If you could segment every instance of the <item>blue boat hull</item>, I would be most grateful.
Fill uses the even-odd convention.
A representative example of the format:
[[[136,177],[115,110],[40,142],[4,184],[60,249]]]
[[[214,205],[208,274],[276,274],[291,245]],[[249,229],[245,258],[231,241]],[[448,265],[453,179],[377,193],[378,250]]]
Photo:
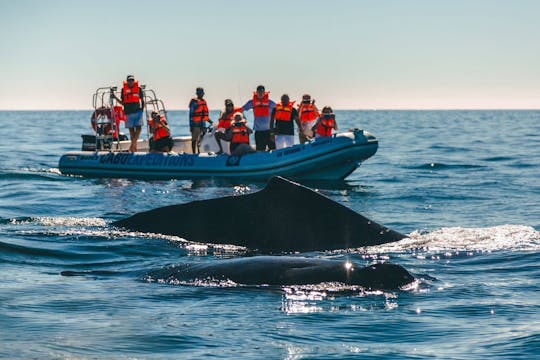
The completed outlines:
[[[360,129],[344,133],[283,149],[249,154],[239,157],[222,154],[205,153],[201,154],[104,152],[78,151],[66,153],[60,158],[59,167],[62,174],[90,177],[134,178],[139,179],[185,179],[218,177],[223,178],[242,178],[265,179],[277,175],[300,180],[340,180],[351,174],[362,162],[375,154],[378,147],[378,140],[370,134]]]

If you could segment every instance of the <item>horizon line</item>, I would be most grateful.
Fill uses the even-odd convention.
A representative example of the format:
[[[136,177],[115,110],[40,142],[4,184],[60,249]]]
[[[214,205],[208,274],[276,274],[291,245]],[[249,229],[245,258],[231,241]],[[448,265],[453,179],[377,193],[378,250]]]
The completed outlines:
[[[540,108],[334,108],[334,110],[341,111],[540,111]],[[70,111],[90,111],[95,110],[91,108],[77,109],[67,109],[0,109],[0,111]],[[173,108],[171,109],[166,109],[166,111],[190,111],[186,108]],[[210,111],[220,111],[224,109],[210,109]]]

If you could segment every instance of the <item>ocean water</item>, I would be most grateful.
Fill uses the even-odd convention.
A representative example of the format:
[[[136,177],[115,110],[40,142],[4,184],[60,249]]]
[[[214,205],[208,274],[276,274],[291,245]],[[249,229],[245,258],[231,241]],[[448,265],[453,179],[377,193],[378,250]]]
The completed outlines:
[[[379,137],[379,152],[344,181],[307,184],[325,195],[410,237],[397,243],[347,251],[313,252],[296,256],[352,260],[364,266],[375,261],[390,261],[403,265],[419,280],[407,290],[372,292],[331,285],[297,287],[239,286],[232,284],[173,284],[150,281],[148,274],[164,266],[190,261],[216,261],[242,255],[231,249],[216,250],[192,244],[188,239],[119,231],[108,226],[112,221],[155,207],[229,195],[251,193],[264,187],[264,182],[209,180],[142,181],[118,179],[88,179],[62,176],[56,165],[61,153],[81,148],[80,134],[89,132],[89,111],[1,112],[0,119],[4,133],[0,149],[0,359],[180,359],[184,358],[307,359],[386,358],[525,359],[540,358],[540,111],[339,111],[336,118],[341,128],[364,128]],[[187,134],[186,113],[180,111],[169,114],[174,135]],[[61,271],[78,271],[84,276],[64,277]]]

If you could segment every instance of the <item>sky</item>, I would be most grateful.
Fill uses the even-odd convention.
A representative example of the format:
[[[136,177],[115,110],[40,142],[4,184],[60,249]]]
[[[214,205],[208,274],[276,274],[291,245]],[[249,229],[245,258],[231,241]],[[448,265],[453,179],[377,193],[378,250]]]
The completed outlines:
[[[161,98],[168,109],[185,109],[197,86],[204,86],[210,109],[222,109],[224,99],[229,98],[239,105],[250,99],[257,85],[263,84],[276,102],[284,92],[297,100],[305,93],[311,94],[319,106],[329,105],[336,109],[540,109],[540,0],[384,0],[256,1],[232,0],[154,1],[0,0],[0,110],[90,109],[94,90],[103,86],[120,86],[128,74],[132,74]]]

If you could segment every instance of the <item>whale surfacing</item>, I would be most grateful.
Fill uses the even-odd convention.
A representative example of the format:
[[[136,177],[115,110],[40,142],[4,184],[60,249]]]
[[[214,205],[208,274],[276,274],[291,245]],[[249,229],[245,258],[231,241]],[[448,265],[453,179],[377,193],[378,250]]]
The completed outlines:
[[[222,282],[232,281],[236,284],[249,285],[306,285],[333,282],[342,283],[348,285],[357,285],[374,290],[398,289],[414,281],[414,277],[404,268],[399,265],[388,263],[377,263],[364,267],[360,267],[353,262],[325,259],[283,256],[256,256],[252,257],[187,263],[176,265],[158,270],[150,274],[151,278],[168,283],[207,281],[207,280]]]
[[[136,231],[179,236],[193,242],[237,245],[268,254],[290,252],[300,252],[334,250],[377,245],[401,240],[406,236],[383,226],[340,204],[306,187],[279,177],[273,177],[264,189],[255,193],[236,196],[231,196],[163,207],[139,213],[125,219],[114,222],[114,226]]]

